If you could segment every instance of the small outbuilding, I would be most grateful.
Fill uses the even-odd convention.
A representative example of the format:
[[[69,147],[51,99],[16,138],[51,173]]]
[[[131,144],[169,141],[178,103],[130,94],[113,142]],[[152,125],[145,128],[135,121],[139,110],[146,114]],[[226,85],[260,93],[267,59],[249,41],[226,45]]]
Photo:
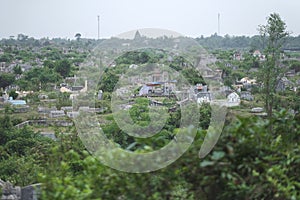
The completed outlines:
[[[228,103],[239,103],[240,102],[240,98],[238,94],[235,92],[233,92],[227,96],[227,99]]]

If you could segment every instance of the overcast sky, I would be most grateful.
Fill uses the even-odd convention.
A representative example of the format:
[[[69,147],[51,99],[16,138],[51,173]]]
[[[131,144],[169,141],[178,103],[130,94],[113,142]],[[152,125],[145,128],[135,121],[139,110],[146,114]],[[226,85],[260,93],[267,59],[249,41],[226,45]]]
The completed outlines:
[[[97,15],[100,15],[100,38],[108,38],[127,31],[143,28],[158,28],[172,30],[187,36],[200,37],[201,35],[208,36],[218,32],[218,13],[220,13],[220,31],[221,35],[253,35],[258,33],[257,30],[258,24],[266,24],[266,17],[271,13],[278,12],[287,25],[287,29],[295,35],[300,35],[300,0],[0,0],[0,38],[6,38],[22,33],[36,38],[49,37],[74,38],[75,33],[81,33],[83,38],[97,38]]]

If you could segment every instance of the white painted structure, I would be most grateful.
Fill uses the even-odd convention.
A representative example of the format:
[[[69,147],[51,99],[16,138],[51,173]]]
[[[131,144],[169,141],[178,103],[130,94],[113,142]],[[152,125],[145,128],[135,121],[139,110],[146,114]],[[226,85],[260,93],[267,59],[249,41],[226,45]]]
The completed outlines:
[[[227,96],[227,99],[228,103],[240,103],[240,99],[239,95],[235,92],[232,93]]]

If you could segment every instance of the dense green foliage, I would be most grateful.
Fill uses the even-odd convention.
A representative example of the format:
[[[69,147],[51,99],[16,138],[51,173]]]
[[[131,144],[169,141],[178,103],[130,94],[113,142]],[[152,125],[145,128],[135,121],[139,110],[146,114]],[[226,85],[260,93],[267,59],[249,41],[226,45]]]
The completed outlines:
[[[33,68],[32,70],[25,72],[23,77],[17,81],[17,83],[21,89],[25,90],[29,90],[38,91],[41,89],[44,90],[48,90],[52,88],[50,84],[51,83],[55,85],[57,83],[62,80],[61,76],[58,74],[52,69],[50,69],[46,67],[42,68]]]
[[[12,84],[15,80],[14,75],[9,73],[1,73],[0,76],[0,88],[4,88]]]
[[[35,132],[29,128],[25,127],[26,128],[18,129],[14,128],[10,117],[7,113],[5,116],[0,118],[0,178],[22,186],[34,183],[37,181],[38,175],[38,171],[43,168],[45,163],[48,152],[52,145],[52,142],[48,139]]]
[[[204,159],[196,158],[205,132],[199,132],[193,146],[176,162],[164,169],[155,172],[144,174],[130,174],[113,170],[102,165],[94,158],[90,156],[85,152],[77,152],[72,150],[62,154],[58,151],[52,155],[51,170],[41,176],[41,180],[44,184],[44,199],[116,199],[120,198],[131,199],[296,199],[300,197],[299,188],[298,167],[300,160],[298,143],[300,138],[298,121],[286,112],[286,110],[276,114],[273,123],[275,130],[275,134],[270,136],[266,130],[271,123],[258,117],[246,118],[237,118],[225,129],[218,144],[210,155]]]
[[[205,159],[198,159],[198,153],[206,132],[199,130],[193,145],[181,158],[171,165],[158,171],[145,174],[131,174],[110,169],[102,164],[85,150],[76,134],[65,135],[57,134],[59,140],[51,141],[40,136],[29,128],[18,129],[14,128],[8,114],[1,118],[0,128],[1,138],[0,150],[1,157],[0,164],[0,179],[9,180],[18,185],[25,185],[37,182],[43,183],[43,199],[116,199],[120,198],[129,199],[258,199],[296,199],[300,198],[299,189],[300,189],[298,176],[300,159],[299,154],[299,143],[300,139],[299,130],[300,119],[299,114],[295,116],[284,110],[275,113],[271,121],[258,117],[235,117],[234,110],[228,113],[226,126],[217,145],[211,153]],[[105,130],[115,140],[118,136],[120,144],[138,142],[145,145],[137,145],[132,150],[155,144],[147,140],[135,141],[131,138],[121,138],[126,136],[115,123],[110,123],[110,128]],[[174,112],[170,120],[170,126],[175,125],[178,118],[178,113]],[[206,116],[209,109],[205,104],[200,109],[201,116]],[[267,130],[271,123],[274,129],[274,134],[270,135]],[[142,109],[145,102],[141,101],[136,109]],[[132,112],[133,118],[139,116],[140,112]]]
[[[248,50],[263,49],[264,47],[264,43],[261,39],[261,35],[256,35],[251,37],[247,36],[233,36],[227,35],[223,36],[219,36],[215,34],[208,37],[200,37],[196,38],[200,45],[207,48],[212,49],[250,49]],[[285,45],[284,43],[283,49],[295,51],[298,51],[300,46],[300,36],[289,36],[286,40]]]
[[[55,64],[55,71],[61,75],[61,76],[65,78],[66,77],[70,75],[71,68],[71,64],[68,60],[64,59],[65,60],[60,60],[56,63]]]

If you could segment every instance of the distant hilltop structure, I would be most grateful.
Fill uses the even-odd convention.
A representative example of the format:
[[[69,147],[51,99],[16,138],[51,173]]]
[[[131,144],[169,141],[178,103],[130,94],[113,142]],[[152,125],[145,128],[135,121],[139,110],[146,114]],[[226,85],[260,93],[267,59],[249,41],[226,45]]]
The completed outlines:
[[[135,30],[122,33],[116,36],[116,38],[123,39],[137,39],[146,37],[147,38],[157,38],[162,37],[177,38],[182,36],[184,36],[174,31],[162,29],[152,28],[143,28],[141,29]]]
[[[140,40],[142,37],[139,31],[137,30],[134,37],[134,40]]]

